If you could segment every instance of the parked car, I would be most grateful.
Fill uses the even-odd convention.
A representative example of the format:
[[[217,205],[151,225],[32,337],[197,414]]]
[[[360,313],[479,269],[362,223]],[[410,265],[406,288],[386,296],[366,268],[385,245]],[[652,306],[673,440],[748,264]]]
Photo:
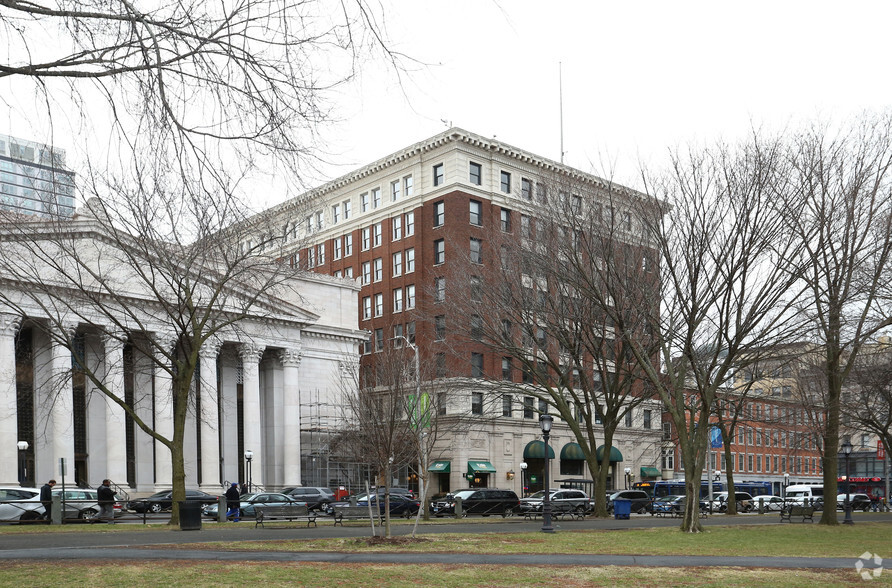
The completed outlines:
[[[736,507],[738,512],[744,513],[752,511],[754,507],[752,496],[746,492],[735,492]],[[727,503],[729,492],[721,492],[714,494],[712,508],[713,512],[726,512],[728,507]]]
[[[683,513],[686,505],[686,495],[669,495],[663,497],[655,498],[650,507],[649,512],[653,515],[679,515]],[[701,513],[708,513],[708,500],[698,500],[698,506]]]
[[[408,517],[417,513],[420,507],[419,501],[404,494],[392,494],[390,497],[390,514],[393,516],[403,516]],[[361,494],[356,496],[353,500],[334,502],[326,505],[325,512],[332,515],[337,506],[346,506],[354,503],[358,506],[369,506],[369,494]],[[371,499],[372,511],[377,507],[379,514],[384,516],[386,503],[383,496],[372,494]]]
[[[92,522],[96,520],[100,510],[98,502],[98,491],[94,489],[70,488],[71,489],[54,488],[52,492],[53,496],[60,495],[63,499],[63,518],[67,520],[72,519],[78,519],[88,522]],[[121,516],[123,509],[116,494],[113,508],[114,516],[117,517]]]
[[[473,514],[479,514],[485,516],[494,515],[509,516],[519,509],[520,501],[514,491],[491,488],[473,488],[459,490],[448,494],[442,499],[431,504],[431,512],[436,516],[453,515],[455,511],[456,498],[462,498],[462,515]]]
[[[612,514],[614,510],[614,501],[619,499],[631,501],[631,512],[643,514],[647,512],[651,505],[652,500],[646,492],[639,490],[624,490],[612,493],[608,499],[607,508],[608,513]]]
[[[853,510],[862,510],[865,512],[869,512],[871,505],[871,500],[868,495],[859,493],[858,494],[850,493],[849,496],[850,502]],[[842,493],[837,495],[837,510],[844,510],[846,494]]]
[[[150,512],[154,513],[158,513],[172,508],[172,490],[166,490],[154,494],[145,498],[131,500],[127,504],[128,510],[132,510],[138,513]],[[198,490],[186,490],[185,501],[197,501],[203,504],[209,504],[216,503],[218,499],[217,497]]]
[[[771,495],[761,495],[753,497],[752,501],[755,509],[758,509],[760,500],[762,500],[764,508],[768,511],[781,511],[785,505],[784,499],[780,497]]]
[[[282,493],[290,496],[295,500],[306,502],[309,510],[324,510],[323,506],[336,501],[334,493],[330,488],[324,487],[291,487],[282,489]]]
[[[240,496],[240,516],[243,518],[252,518],[256,516],[256,506],[265,506],[301,505],[307,503],[295,499],[289,495],[281,493],[253,493]],[[218,503],[205,505],[202,510],[203,515],[213,519],[218,518]]]
[[[556,514],[563,513],[574,512],[578,514],[583,514],[588,513],[591,509],[591,501],[587,494],[581,490],[569,489],[551,489],[549,496],[552,512]],[[535,493],[528,497],[520,500],[519,508],[519,512],[524,513],[541,513],[544,505],[545,491],[543,490]]]
[[[13,486],[15,487],[0,487],[0,522],[11,522],[16,521],[23,522],[34,521],[42,518],[44,513],[43,505],[39,501],[40,490],[36,488]]]

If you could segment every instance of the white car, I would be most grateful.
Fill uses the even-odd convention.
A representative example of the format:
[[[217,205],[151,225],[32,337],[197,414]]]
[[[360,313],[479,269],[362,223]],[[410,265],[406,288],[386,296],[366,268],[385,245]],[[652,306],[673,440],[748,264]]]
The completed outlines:
[[[752,498],[752,503],[757,510],[761,499],[763,502],[764,509],[770,511],[779,511],[783,509],[785,502],[783,498],[771,495],[760,495]]]
[[[15,487],[0,487],[0,522],[22,522],[35,521],[43,518],[44,512],[43,504],[39,501],[40,489],[14,486]]]

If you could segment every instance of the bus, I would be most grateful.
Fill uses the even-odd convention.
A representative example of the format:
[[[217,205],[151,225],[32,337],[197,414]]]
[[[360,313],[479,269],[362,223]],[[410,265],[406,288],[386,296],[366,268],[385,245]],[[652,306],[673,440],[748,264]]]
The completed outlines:
[[[685,480],[663,480],[654,482],[643,482],[632,486],[636,489],[649,490],[650,497],[661,497],[669,495],[682,495],[686,494]],[[735,492],[746,492],[753,496],[766,495],[772,494],[772,486],[770,482],[764,481],[741,481],[734,484]],[[725,492],[727,488],[724,481],[712,481],[712,493]],[[709,481],[701,481],[700,499],[709,498]],[[639,484],[643,486],[647,483],[648,487],[639,488]]]

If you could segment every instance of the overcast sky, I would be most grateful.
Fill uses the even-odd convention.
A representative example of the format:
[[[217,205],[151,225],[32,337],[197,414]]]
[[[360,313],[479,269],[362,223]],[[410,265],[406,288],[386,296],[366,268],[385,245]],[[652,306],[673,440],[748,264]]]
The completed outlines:
[[[729,140],[746,132],[752,123],[775,130],[812,117],[842,117],[868,109],[885,109],[892,99],[888,41],[892,19],[892,2],[799,2],[655,1],[621,2],[552,0],[457,0],[429,2],[391,0],[385,3],[387,31],[396,48],[431,65],[413,73],[405,85],[406,98],[399,95],[394,78],[370,67],[344,102],[345,124],[326,135],[346,166],[330,171],[333,177],[446,129],[443,119],[455,125],[553,159],[560,160],[559,61],[562,65],[565,162],[583,170],[604,173],[615,163],[615,178],[634,183],[639,159],[659,165],[669,147],[694,141]]]

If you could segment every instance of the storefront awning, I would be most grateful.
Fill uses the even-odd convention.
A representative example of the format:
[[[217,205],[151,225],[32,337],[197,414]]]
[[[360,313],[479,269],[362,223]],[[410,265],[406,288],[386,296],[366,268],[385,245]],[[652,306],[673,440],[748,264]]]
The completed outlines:
[[[545,443],[542,441],[535,440],[528,443],[525,447],[523,453],[523,459],[544,459],[545,455]],[[549,459],[555,459],[555,454],[553,449],[550,445],[548,448],[548,455]]]
[[[468,474],[489,473],[494,473],[497,471],[494,467],[490,462],[486,461],[481,461],[473,460],[468,462]]]
[[[580,445],[576,443],[567,443],[562,449],[560,455],[561,460],[570,460],[583,461],[585,460],[585,456]]]
[[[615,446],[610,449],[609,461],[612,463],[624,461],[622,454]],[[597,448],[596,453],[596,459],[600,462],[602,458],[604,450],[604,445],[602,445]]]
[[[428,471],[432,472],[441,473],[451,473],[451,461],[447,460],[440,460],[434,462],[428,467]]]
[[[660,470],[654,467],[640,467],[640,474],[641,478],[656,478],[662,475]]]

